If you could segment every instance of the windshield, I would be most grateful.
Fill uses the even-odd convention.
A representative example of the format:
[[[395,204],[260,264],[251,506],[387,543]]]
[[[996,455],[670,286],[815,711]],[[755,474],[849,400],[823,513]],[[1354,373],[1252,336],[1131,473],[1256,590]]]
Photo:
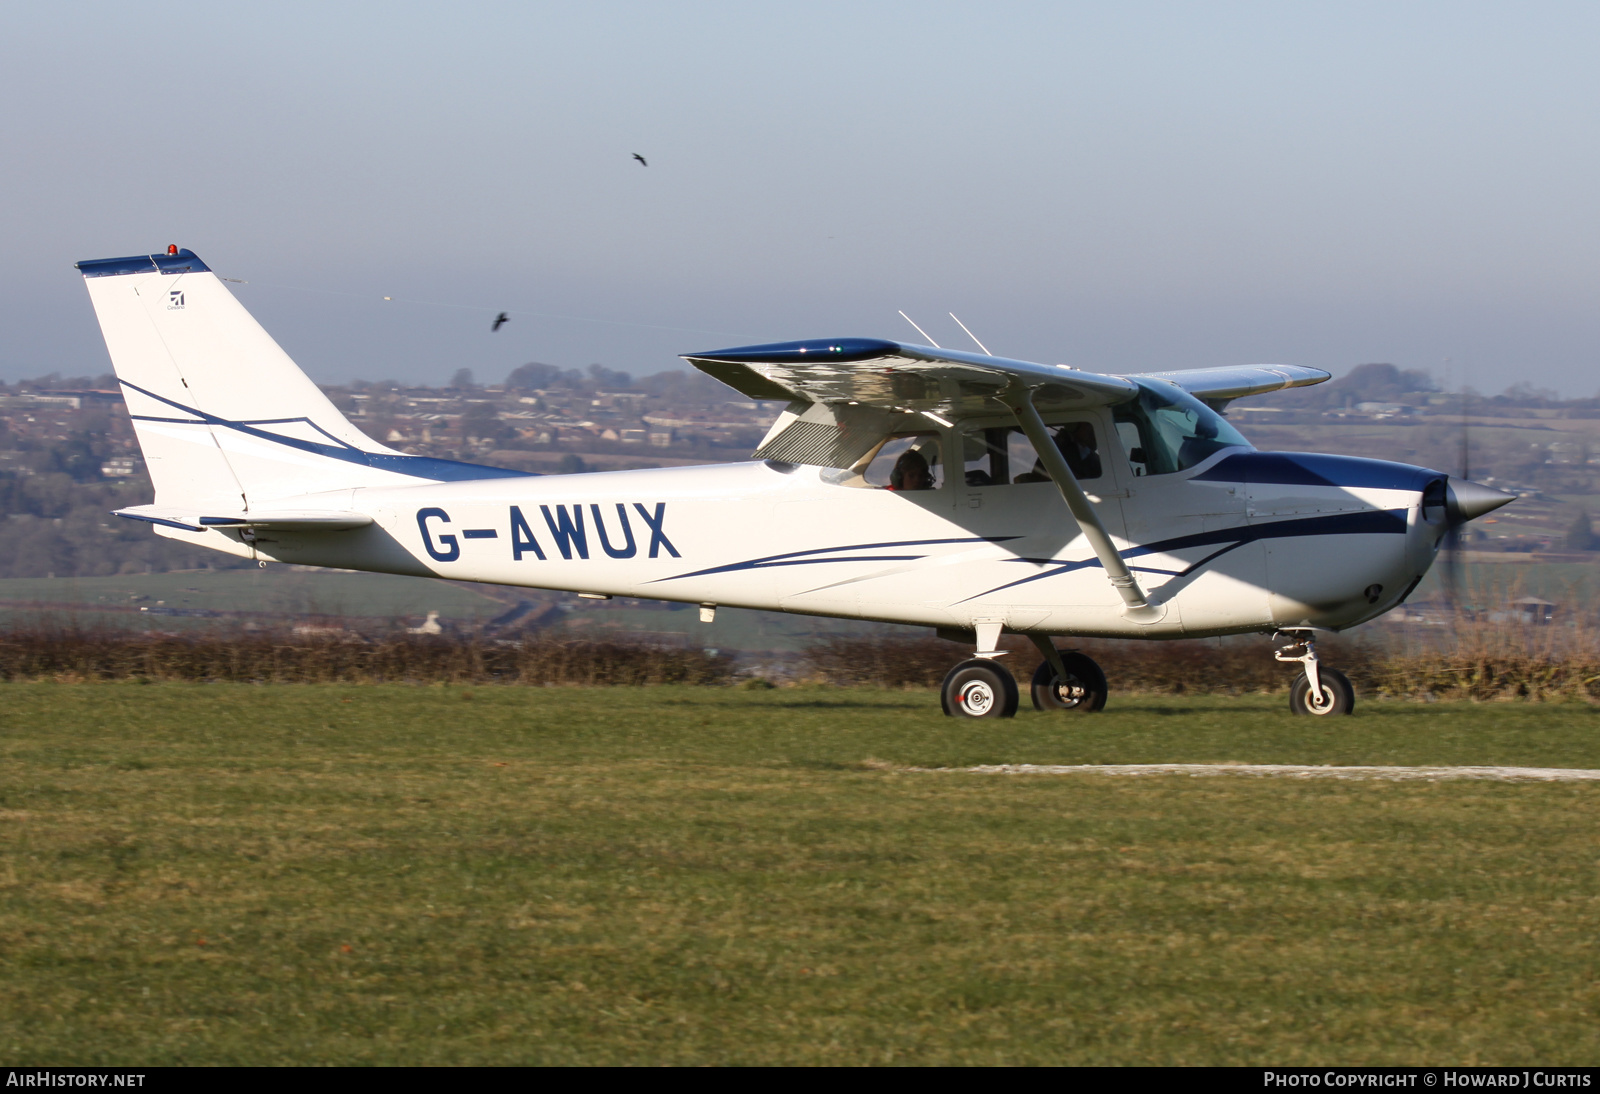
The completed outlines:
[[[1228,447],[1250,447],[1249,443],[1222,416],[1188,393],[1170,384],[1134,378],[1141,391],[1133,401],[1113,408],[1117,429],[1135,475],[1156,475],[1184,470],[1201,462],[1216,452]]]

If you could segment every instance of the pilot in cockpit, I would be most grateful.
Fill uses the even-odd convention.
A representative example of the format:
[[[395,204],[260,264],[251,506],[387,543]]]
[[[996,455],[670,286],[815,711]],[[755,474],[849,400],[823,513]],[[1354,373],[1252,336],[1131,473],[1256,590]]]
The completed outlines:
[[[915,449],[908,449],[899,456],[891,472],[888,489],[892,491],[910,491],[931,490],[936,486],[926,458]]]
[[[1219,429],[1215,421],[1207,418],[1201,418],[1194,422],[1191,433],[1182,440],[1179,450],[1179,464],[1183,467],[1189,467],[1200,462],[1226,444],[1218,440]]]

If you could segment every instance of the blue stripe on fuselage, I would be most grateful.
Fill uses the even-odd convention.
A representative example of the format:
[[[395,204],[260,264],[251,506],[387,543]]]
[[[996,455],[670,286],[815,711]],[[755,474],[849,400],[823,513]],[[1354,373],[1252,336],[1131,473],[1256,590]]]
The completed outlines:
[[[835,548],[823,548],[792,552],[732,563],[655,580],[665,581],[738,571],[778,567],[856,561],[907,561],[919,559],[923,555],[861,556],[837,557],[836,552],[942,545],[956,543],[1004,542],[1019,537],[1004,536],[1000,537],[964,537],[909,541],[894,541],[845,545]],[[807,557],[818,555],[836,555],[827,558]]]
[[[1142,545],[1118,552],[1125,560],[1155,554],[1167,554],[1188,548],[1221,545],[1221,549],[1210,554],[1179,572],[1176,576],[1187,576],[1213,560],[1248,543],[1266,539],[1355,534],[1405,534],[1407,527],[1407,509],[1373,510],[1294,519],[1199,533]],[[1011,560],[1052,567],[1044,572],[1010,582],[967,598],[971,600],[1024,584],[1076,570],[1102,566],[1098,558],[1090,558],[1061,564],[1053,559],[1020,558]]]
[[[1232,455],[1193,477],[1191,481],[1233,482],[1266,485],[1294,485],[1342,488],[1365,488],[1421,491],[1429,481],[1441,477],[1442,473],[1415,466],[1356,457],[1310,453],[1246,452]]]

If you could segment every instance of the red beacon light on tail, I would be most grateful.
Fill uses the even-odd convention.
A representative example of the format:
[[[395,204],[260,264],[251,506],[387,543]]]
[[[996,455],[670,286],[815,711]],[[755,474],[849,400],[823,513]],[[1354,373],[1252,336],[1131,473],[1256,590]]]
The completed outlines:
[[[178,248],[176,244],[169,244],[166,254],[174,256],[178,254]]]

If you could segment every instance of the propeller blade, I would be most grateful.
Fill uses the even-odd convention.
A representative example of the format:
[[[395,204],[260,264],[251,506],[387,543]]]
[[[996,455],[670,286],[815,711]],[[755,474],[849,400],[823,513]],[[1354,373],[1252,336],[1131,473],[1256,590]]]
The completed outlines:
[[[1463,526],[1469,521],[1486,514],[1514,500],[1516,496],[1464,478],[1450,477],[1447,481],[1445,500],[1447,528],[1444,546],[1443,575],[1446,598],[1452,612],[1457,614],[1461,613],[1461,553],[1463,549]]]

